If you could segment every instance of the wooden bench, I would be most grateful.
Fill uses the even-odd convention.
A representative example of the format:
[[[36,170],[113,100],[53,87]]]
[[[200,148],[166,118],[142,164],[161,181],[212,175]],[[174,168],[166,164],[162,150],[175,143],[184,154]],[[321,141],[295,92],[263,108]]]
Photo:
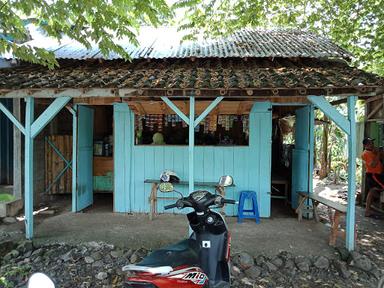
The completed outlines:
[[[344,205],[322,197],[312,193],[299,192],[299,204],[295,212],[298,214],[298,221],[301,221],[304,213],[312,212],[314,217],[313,217],[316,222],[319,222],[319,217],[317,209],[318,204],[322,204],[327,206],[329,219],[331,226],[329,241],[329,245],[335,246],[338,235],[344,239],[345,239],[345,231],[339,231],[340,216],[345,216],[348,208]],[[309,199],[312,200],[313,206],[307,204]],[[357,236],[357,231],[355,226],[355,240]]]
[[[151,221],[156,213],[157,215],[157,203],[158,199],[167,200],[177,200],[180,198],[178,197],[163,197],[165,196],[158,197],[157,194],[159,184],[161,183],[159,179],[146,179],[143,183],[152,184],[151,189],[151,193],[149,198],[150,208],[150,210],[149,217]],[[221,188],[217,186],[219,184],[216,182],[194,182],[194,186],[207,187],[218,188],[218,190],[221,196],[225,197],[225,188]],[[177,185],[186,186],[190,185],[188,181],[181,181],[177,183],[172,183],[176,186]],[[224,216],[224,206],[221,211],[222,212]],[[233,184],[229,187],[234,187],[235,185]]]

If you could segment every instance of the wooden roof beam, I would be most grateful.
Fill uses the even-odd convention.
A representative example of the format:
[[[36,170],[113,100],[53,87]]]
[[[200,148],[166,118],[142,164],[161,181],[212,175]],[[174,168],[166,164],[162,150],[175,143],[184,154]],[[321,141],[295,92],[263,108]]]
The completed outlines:
[[[9,98],[23,98],[27,97],[40,98],[50,98],[69,97],[73,98],[94,97],[125,97],[137,91],[134,89],[128,89],[106,88],[45,88],[43,89],[28,89],[8,90],[0,89],[0,97]]]

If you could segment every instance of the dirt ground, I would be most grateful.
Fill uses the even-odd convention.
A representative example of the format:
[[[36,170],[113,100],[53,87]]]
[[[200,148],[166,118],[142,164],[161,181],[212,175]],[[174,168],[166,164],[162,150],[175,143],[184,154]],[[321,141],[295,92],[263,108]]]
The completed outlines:
[[[103,241],[121,247],[139,248],[144,247],[151,249],[160,247],[187,237],[188,229],[186,215],[165,214],[156,216],[154,220],[150,221],[147,214],[130,214],[112,213],[112,197],[105,195],[96,195],[94,206],[83,213],[70,213],[71,206],[70,197],[60,197],[48,207],[57,211],[55,215],[46,215],[36,214],[35,219],[35,242],[60,242],[75,243],[91,241]],[[260,224],[256,224],[253,220],[247,219],[242,224],[238,224],[236,217],[226,217],[227,222],[232,235],[232,252],[246,251],[254,255],[263,254],[270,256],[275,255],[281,251],[288,251],[295,255],[323,255],[329,257],[335,256],[337,252],[332,247],[328,246],[329,225],[308,220],[298,222],[294,213],[280,201],[276,200],[272,205],[272,217],[268,219],[262,219]],[[369,253],[384,265],[384,239],[384,220],[374,220],[363,216],[364,210],[360,207],[356,207],[356,220],[359,232],[357,248]],[[9,225],[0,225],[0,230],[11,231],[18,237],[23,237],[23,221]],[[324,185],[316,183],[317,192],[331,193],[337,191],[341,191],[346,187],[340,186]],[[341,247],[345,244],[340,238],[337,245]]]
[[[53,216],[35,215],[35,242],[60,242],[75,243],[91,241],[102,241],[113,244],[119,247],[125,247],[138,248],[143,247],[154,249],[185,238],[188,233],[187,218],[183,215],[163,214],[155,217],[153,221],[150,221],[147,214],[126,214],[105,212],[112,209],[108,197],[97,197],[94,207],[83,213],[70,213],[70,199],[61,199],[55,203],[55,207],[60,207],[61,212]],[[281,202],[277,202],[272,211],[272,217],[268,219],[261,219],[261,224],[256,224],[252,219],[245,219],[243,224],[238,224],[236,217],[225,217],[232,235],[232,251],[246,251],[255,255],[261,254],[274,255],[282,251],[288,251],[296,255],[325,255],[331,257],[336,252],[327,245],[329,229],[324,225],[310,220],[299,223],[292,213]],[[0,227],[0,229],[19,231],[23,229],[23,222]]]

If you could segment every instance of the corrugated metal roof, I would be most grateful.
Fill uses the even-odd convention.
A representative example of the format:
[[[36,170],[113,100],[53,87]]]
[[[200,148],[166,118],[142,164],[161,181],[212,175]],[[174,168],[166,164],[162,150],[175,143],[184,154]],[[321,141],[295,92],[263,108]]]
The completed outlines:
[[[142,27],[138,36],[139,46],[135,46],[123,40],[116,41],[135,59],[191,58],[189,57],[204,58],[226,58],[279,57],[287,58],[296,57],[323,58],[350,58],[352,55],[326,38],[307,32],[296,30],[285,30],[281,29],[275,30],[245,29],[238,31],[227,37],[212,39],[201,39],[194,41],[188,41],[180,42],[185,33],[177,31],[176,28],[166,27],[156,28]],[[122,57],[116,53],[112,53],[107,57],[102,55],[96,44],[89,50],[82,45],[66,37],[60,44],[56,40],[44,39],[36,39],[27,43],[28,44],[53,51],[58,59],[104,59],[108,60],[121,59]]]

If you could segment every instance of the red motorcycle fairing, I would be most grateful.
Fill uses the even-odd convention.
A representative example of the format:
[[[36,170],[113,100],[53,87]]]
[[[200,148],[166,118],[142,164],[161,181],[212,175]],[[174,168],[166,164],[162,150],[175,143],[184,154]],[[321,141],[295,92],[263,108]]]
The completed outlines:
[[[176,267],[173,271],[168,274],[164,275],[156,275],[148,273],[138,273],[134,276],[127,277],[124,287],[129,288],[129,287],[136,288],[140,287],[157,288],[169,288],[173,287],[192,288],[203,288],[208,282],[208,278],[201,268],[197,267],[188,267],[182,266],[180,267]]]

